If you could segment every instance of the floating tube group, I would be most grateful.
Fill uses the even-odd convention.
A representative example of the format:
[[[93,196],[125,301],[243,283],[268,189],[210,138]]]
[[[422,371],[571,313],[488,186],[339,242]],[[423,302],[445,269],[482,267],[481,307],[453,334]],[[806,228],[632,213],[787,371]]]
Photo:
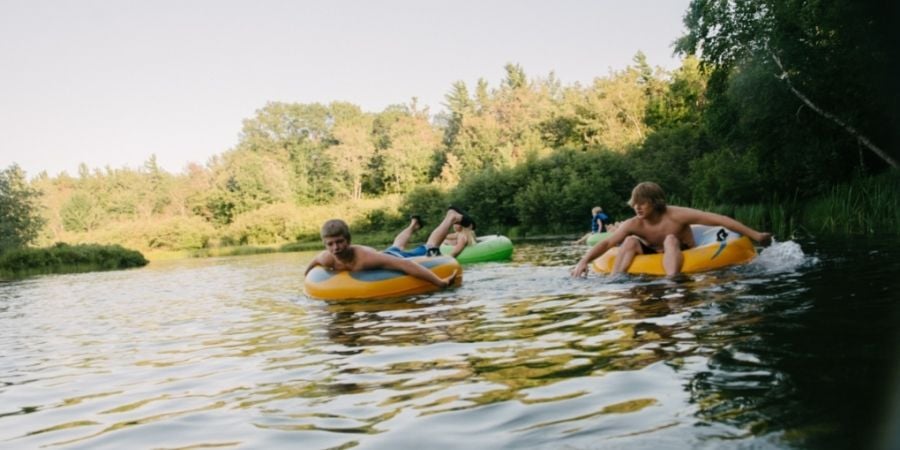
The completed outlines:
[[[748,262],[756,256],[756,251],[751,240],[747,237],[721,227],[715,227],[696,225],[691,225],[696,247],[683,251],[684,260],[681,272],[686,273],[693,273],[717,269],[729,266]],[[646,255],[637,255],[627,270],[630,274],[666,275],[663,265],[663,253]],[[602,273],[612,273],[619,247],[613,247],[591,263],[594,271]]]

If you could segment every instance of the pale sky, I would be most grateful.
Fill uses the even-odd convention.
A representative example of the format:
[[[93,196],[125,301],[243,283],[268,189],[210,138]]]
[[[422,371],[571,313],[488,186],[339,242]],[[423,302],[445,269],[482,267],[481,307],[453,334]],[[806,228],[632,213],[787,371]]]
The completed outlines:
[[[16,162],[32,177],[44,169],[53,177],[63,170],[74,176],[80,162],[91,168],[137,168],[154,153],[163,169],[177,174],[190,162],[205,164],[211,156],[235,147],[243,122],[270,101],[306,103],[348,101],[374,113],[416,97],[434,113],[444,110],[444,98],[455,81],[463,81],[472,89],[479,78],[484,78],[492,89],[499,86],[507,63],[520,64],[529,78],[545,77],[552,71],[563,84],[585,83],[631,64],[637,50],[645,53],[651,66],[679,67],[671,44],[685,31],[681,20],[690,0],[357,0],[55,0],[0,0],[0,170]]]

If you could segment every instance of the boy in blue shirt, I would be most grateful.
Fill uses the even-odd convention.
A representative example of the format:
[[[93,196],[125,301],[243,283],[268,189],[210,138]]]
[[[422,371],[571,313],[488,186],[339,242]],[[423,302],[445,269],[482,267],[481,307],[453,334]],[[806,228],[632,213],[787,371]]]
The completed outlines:
[[[592,209],[591,232],[586,234],[574,243],[576,244],[580,244],[587,241],[588,238],[593,234],[607,232],[607,224],[611,223],[611,218],[603,212],[602,207],[596,206]]]

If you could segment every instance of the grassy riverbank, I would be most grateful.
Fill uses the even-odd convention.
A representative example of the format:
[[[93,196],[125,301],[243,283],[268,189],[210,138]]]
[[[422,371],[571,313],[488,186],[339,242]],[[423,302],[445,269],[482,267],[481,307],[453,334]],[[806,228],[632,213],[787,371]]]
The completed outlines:
[[[733,217],[754,228],[773,232],[778,240],[787,240],[799,235],[896,233],[900,228],[900,198],[893,193],[900,191],[900,172],[894,171],[878,176],[861,178],[852,183],[836,185],[827,192],[808,201],[797,200],[797,196],[774,199],[766,204],[734,205],[692,205]],[[162,249],[143,250],[143,254],[117,245],[79,244],[75,245],[57,244],[48,248],[19,250],[0,256],[0,278],[14,278],[37,274],[79,272],[117,269],[142,266],[151,261],[191,258],[235,256],[283,252],[321,251],[323,247],[318,234],[306,229],[294,242],[280,242],[255,245],[228,245],[176,250]],[[388,202],[371,200],[362,214],[357,209],[350,224],[353,231],[353,243],[380,248],[387,247],[406,222],[402,209],[421,208],[414,205],[398,205],[396,198]],[[503,227],[496,225],[483,234],[503,234],[516,241],[535,239],[576,239],[582,229],[560,230],[549,233],[545,231],[530,233],[522,226]],[[428,235],[420,231],[413,239],[414,244],[424,242]],[[426,205],[441,205],[450,200],[438,197],[429,201]],[[328,214],[335,215],[334,206],[325,208]],[[314,214],[315,220],[323,220],[324,214]],[[684,204],[674,198],[673,203]]]

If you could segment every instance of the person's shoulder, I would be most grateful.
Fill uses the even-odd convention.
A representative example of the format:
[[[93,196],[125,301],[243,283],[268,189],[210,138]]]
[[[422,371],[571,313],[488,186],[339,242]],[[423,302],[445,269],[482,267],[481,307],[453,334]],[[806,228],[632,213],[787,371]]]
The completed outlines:
[[[381,255],[382,253],[378,251],[371,247],[363,245],[354,245],[350,246],[353,250],[356,258],[363,257],[368,257],[372,256]]]
[[[620,222],[618,222],[617,229],[625,229],[630,230],[638,227],[643,223],[639,217],[632,217]]]
[[[671,217],[678,217],[682,216],[693,215],[703,213],[703,211],[693,208],[681,206],[668,205],[663,215],[667,215]]]
[[[356,245],[354,247],[354,270],[366,270],[383,268],[391,261],[395,259],[401,259],[376,250],[368,246]]]
[[[331,253],[325,250],[317,254],[313,260],[310,264],[315,264],[319,265],[328,269],[334,269],[337,260]]]

